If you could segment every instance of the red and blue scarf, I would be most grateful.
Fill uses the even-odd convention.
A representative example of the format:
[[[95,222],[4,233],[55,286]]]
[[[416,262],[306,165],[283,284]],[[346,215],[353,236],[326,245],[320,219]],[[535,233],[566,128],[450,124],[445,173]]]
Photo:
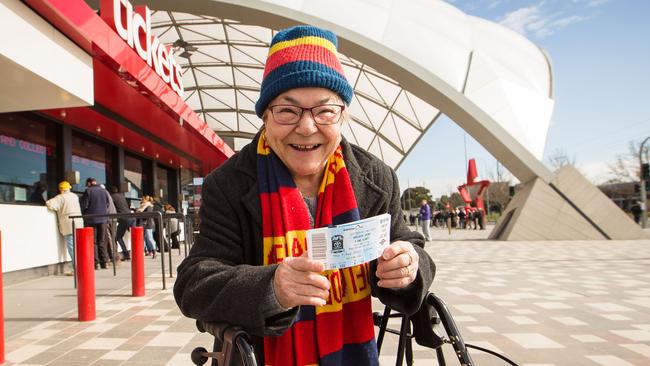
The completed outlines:
[[[264,338],[265,364],[270,366],[315,365],[327,366],[342,365],[360,366],[379,364],[372,319],[371,294],[369,278],[369,262],[357,266],[324,272],[331,284],[328,300],[325,306],[300,306],[296,321],[282,336]],[[264,255],[264,265],[279,263],[286,257],[297,257],[307,251],[306,232],[310,227],[308,209],[287,168],[267,144],[264,131],[261,132],[257,148],[257,164],[263,227]],[[315,227],[324,227],[359,220],[360,216],[340,145],[328,160],[325,174],[319,188]]]

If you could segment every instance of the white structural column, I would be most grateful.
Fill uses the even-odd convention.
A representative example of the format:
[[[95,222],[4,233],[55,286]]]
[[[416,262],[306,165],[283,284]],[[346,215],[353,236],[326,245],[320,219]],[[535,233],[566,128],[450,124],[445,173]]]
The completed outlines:
[[[25,5],[17,0],[0,0],[0,73],[2,80],[0,87],[0,112],[23,111],[67,107],[88,106],[94,104],[93,74],[92,57]]]
[[[366,1],[333,0],[329,1],[193,0],[181,1],[158,0],[144,2],[154,9],[215,16],[276,29],[302,23],[312,24],[333,30],[339,36],[341,52],[362,62],[398,81],[407,90],[447,115],[479,142],[521,181],[526,182],[538,177],[546,182],[550,181],[551,173],[541,162],[553,105],[552,96],[552,82],[550,64],[542,51],[519,34],[494,23],[467,15],[443,1],[427,0],[402,1],[398,0]]]

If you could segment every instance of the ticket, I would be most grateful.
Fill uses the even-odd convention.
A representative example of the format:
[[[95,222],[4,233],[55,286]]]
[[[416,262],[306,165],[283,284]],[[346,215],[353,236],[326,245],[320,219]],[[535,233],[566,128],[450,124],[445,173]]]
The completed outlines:
[[[309,258],[323,263],[326,269],[337,269],[355,266],[378,258],[390,243],[390,222],[391,218],[389,214],[383,214],[361,220],[335,226],[308,230],[307,237],[308,254]]]

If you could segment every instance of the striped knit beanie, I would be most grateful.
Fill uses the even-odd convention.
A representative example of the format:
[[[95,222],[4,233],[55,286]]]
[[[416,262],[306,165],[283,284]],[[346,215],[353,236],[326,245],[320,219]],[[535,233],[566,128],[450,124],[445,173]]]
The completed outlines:
[[[261,88],[260,95],[255,107],[257,115],[261,118],[270,101],[287,90],[304,87],[320,87],[329,89],[337,93],[348,106],[350,104],[353,94],[353,90],[345,77],[341,64],[337,56],[337,38],[333,32],[312,26],[303,25],[281,30],[273,37],[267,58]]]

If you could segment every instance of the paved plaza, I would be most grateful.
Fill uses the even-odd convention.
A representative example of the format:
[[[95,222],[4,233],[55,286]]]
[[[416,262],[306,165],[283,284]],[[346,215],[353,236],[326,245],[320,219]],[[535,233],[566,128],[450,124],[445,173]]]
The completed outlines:
[[[433,229],[434,241],[428,242],[426,248],[437,264],[437,275],[431,290],[447,302],[466,342],[489,348],[506,354],[521,365],[600,365],[650,365],[650,241],[500,242],[483,240],[488,231],[454,231],[451,235],[440,229]],[[97,320],[90,322],[77,322],[76,295],[71,277],[52,276],[4,286],[7,365],[191,365],[189,353],[197,346],[210,346],[212,338],[195,330],[193,321],[182,316],[175,304],[171,290],[173,279],[167,278],[167,290],[162,290],[159,261],[147,258],[147,293],[145,297],[130,297],[130,267],[124,263],[117,268],[117,276],[113,278],[111,269],[97,271]],[[382,365],[395,365],[396,337],[387,336],[381,356]],[[416,365],[436,365],[434,351],[415,345]],[[472,352],[476,365],[506,365],[493,357]],[[446,345],[447,365],[457,365],[450,347]],[[182,257],[177,251],[174,255],[174,267]],[[380,311],[384,308],[375,300],[375,310]]]

